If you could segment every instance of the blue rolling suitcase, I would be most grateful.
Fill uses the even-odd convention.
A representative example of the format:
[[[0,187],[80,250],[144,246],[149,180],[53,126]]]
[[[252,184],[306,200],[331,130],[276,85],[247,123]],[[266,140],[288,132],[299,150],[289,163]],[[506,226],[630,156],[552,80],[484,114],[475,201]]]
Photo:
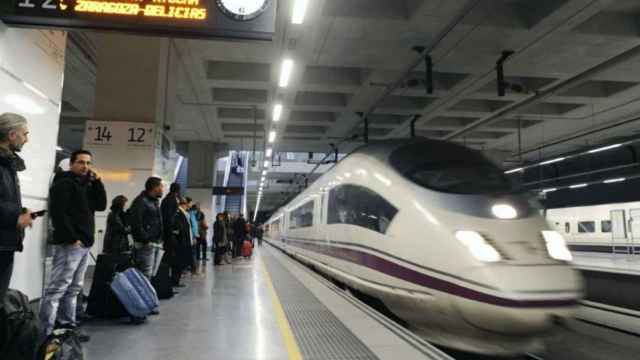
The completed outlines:
[[[137,269],[131,268],[124,272],[116,274],[111,284],[111,288],[130,315],[137,318],[143,318],[159,307],[159,302],[157,294],[147,278],[140,272]]]

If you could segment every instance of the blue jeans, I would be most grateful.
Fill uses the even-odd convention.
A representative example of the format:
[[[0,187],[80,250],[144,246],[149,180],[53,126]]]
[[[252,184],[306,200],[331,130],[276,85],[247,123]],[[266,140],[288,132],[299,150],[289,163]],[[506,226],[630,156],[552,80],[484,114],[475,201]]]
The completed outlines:
[[[151,279],[153,275],[154,269],[157,269],[161,260],[160,256],[160,252],[162,249],[160,245],[151,243],[143,245],[144,244],[135,243],[136,262],[137,266],[140,271],[149,279]]]
[[[77,247],[73,245],[54,245],[53,267],[50,281],[44,292],[40,312],[40,318],[44,329],[48,336],[53,331],[56,321],[62,325],[76,325],[76,306],[77,298],[83,287],[85,274],[88,266],[89,251],[90,249],[83,246]]]

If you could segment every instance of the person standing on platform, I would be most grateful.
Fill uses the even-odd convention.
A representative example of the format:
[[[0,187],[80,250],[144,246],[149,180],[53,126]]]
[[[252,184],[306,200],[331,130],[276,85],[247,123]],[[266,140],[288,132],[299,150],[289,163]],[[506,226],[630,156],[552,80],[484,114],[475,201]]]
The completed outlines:
[[[214,265],[221,265],[225,254],[228,250],[229,242],[226,222],[225,219],[225,215],[222,213],[218,213],[214,225],[214,229],[213,242],[215,245]]]
[[[50,243],[53,247],[53,266],[49,283],[44,291],[40,314],[41,319],[45,333],[49,336],[56,326],[63,328],[76,328],[76,310],[78,294],[82,291],[87,268],[90,249],[94,243],[95,223],[95,211],[105,211],[107,203],[106,191],[99,175],[91,170],[92,162],[92,154],[85,150],[80,150],[73,153],[70,160],[70,171],[61,173],[54,179],[50,192],[50,213],[54,231]],[[90,340],[87,335],[81,334],[81,339],[85,341]]]
[[[263,227],[261,224],[260,226],[256,226],[256,237],[258,241],[258,246],[262,246],[263,237],[264,233]]]
[[[241,257],[241,251],[242,245],[246,237],[246,222],[242,214],[240,214],[237,220],[234,222],[233,229],[235,237],[234,242],[234,257]]]
[[[103,252],[109,254],[122,254],[130,251],[130,246],[128,236],[130,233],[130,227],[126,218],[125,211],[126,204],[128,200],[125,196],[119,195],[112,200],[111,212],[108,216],[106,229],[104,239],[104,243]]]
[[[225,224],[225,228],[227,235],[227,239],[229,243],[229,247],[228,252],[230,249],[231,253],[231,256],[234,257],[235,249],[235,240],[233,224],[234,224],[234,220],[232,216],[227,212],[226,211],[223,213]]]
[[[173,279],[179,283],[180,277],[184,270],[191,269],[192,275],[197,275],[197,268],[194,263],[193,245],[193,237],[189,211],[190,204],[185,198],[179,198],[179,206],[173,221],[174,227],[172,233],[176,247],[175,271],[173,271]]]
[[[173,221],[175,220],[175,214],[177,213],[179,205],[179,200],[181,196],[181,189],[180,184],[176,183],[172,183],[170,186],[170,191],[162,201],[161,206],[163,220],[164,230],[164,234],[163,234],[165,241],[169,239],[172,235],[172,230],[174,227]]]
[[[161,199],[164,191],[164,186],[161,179],[156,177],[149,177],[145,184],[145,189],[133,202],[128,212],[132,235],[133,239],[137,265],[139,269],[147,278],[151,279],[154,266],[160,262],[159,255],[163,240],[163,224],[161,210],[159,204],[159,199]]]
[[[196,260],[207,262],[207,235],[208,227],[205,214],[200,210],[200,203],[195,203],[191,211],[196,215],[192,217],[192,221],[195,219],[197,225],[196,229],[196,233],[194,235],[196,238]]]
[[[26,169],[25,163],[17,154],[28,141],[28,124],[25,118],[17,114],[5,113],[0,116],[0,303],[3,301],[8,289],[13,271],[14,253],[23,251],[24,230],[32,225],[32,219],[30,211],[22,208],[22,201],[18,173]]]

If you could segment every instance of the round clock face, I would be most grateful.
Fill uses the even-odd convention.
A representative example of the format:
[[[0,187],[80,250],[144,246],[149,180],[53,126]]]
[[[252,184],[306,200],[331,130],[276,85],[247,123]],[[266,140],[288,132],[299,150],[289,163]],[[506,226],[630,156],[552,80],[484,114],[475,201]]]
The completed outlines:
[[[245,21],[254,19],[263,13],[271,0],[216,0],[219,8],[227,15],[236,20]]]

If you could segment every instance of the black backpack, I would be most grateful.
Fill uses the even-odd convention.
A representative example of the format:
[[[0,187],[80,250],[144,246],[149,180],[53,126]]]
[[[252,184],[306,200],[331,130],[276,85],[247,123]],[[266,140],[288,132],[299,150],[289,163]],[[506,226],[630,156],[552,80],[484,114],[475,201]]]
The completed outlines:
[[[33,359],[37,348],[40,334],[38,318],[30,306],[28,297],[22,293],[16,290],[9,290],[6,294],[5,298],[0,305],[0,359],[12,360],[25,359]]]
[[[57,329],[45,341],[38,351],[37,360],[83,360],[84,356],[83,349],[77,333],[72,329]]]

